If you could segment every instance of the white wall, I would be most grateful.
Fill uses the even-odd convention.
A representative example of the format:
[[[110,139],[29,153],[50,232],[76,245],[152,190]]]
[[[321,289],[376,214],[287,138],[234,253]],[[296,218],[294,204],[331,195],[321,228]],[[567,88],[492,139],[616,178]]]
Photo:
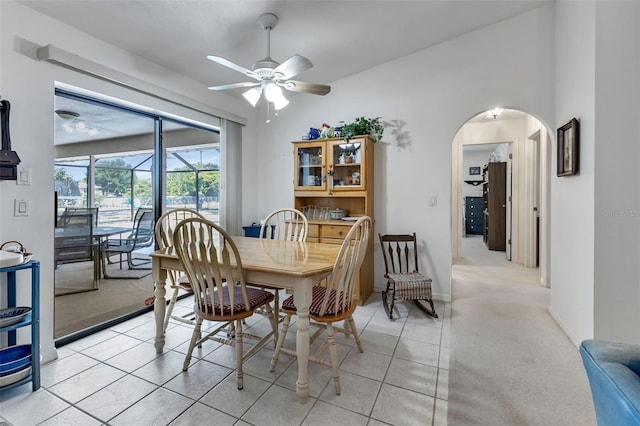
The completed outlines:
[[[593,337],[594,319],[593,315],[594,301],[593,287],[594,277],[593,265],[594,259],[594,209],[595,97],[594,89],[595,7],[593,2],[561,2],[556,2],[556,107],[555,128],[560,127],[574,117],[580,118],[580,172],[578,176],[556,177],[556,168],[551,169],[551,257],[550,261],[551,295],[550,312],[576,346],[582,339]],[[554,149],[551,163],[556,164],[557,155]]]
[[[640,2],[608,2],[596,5],[595,33],[595,136],[595,188],[594,319],[595,325],[594,334],[596,338],[640,343],[640,127]]]
[[[293,162],[291,141],[324,122],[333,124],[362,115],[373,117],[381,116],[388,124],[382,141],[375,145],[375,232],[394,232],[415,231],[422,244],[422,268],[432,276],[435,298],[451,300],[451,198],[450,157],[452,141],[458,130],[469,118],[498,104],[527,111],[550,122],[553,115],[553,6],[546,6],[520,16],[440,44],[431,48],[332,83],[332,92],[325,97],[302,95],[294,97],[288,107],[280,112],[280,117],[260,131],[260,175],[268,178],[260,181],[259,213],[263,215],[270,210],[293,203],[292,166]],[[383,278],[380,254],[376,246],[375,288],[382,288]],[[427,206],[430,195],[438,196],[438,206]],[[272,191],[274,185],[284,190]]]
[[[256,113],[242,101],[206,90],[206,85],[187,79],[123,50],[116,48],[71,28],[12,1],[0,1],[0,95],[11,102],[11,136],[13,149],[18,152],[24,166],[32,170],[32,186],[18,186],[12,181],[0,182],[0,241],[19,240],[41,261],[41,341],[44,362],[56,357],[53,342],[53,175],[54,150],[53,137],[54,82],[57,81],[188,118],[202,119],[201,114],[146,95],[51,64],[34,60],[36,48],[49,44],[201,102],[248,118],[248,127],[255,129]],[[249,180],[255,181],[255,130],[245,132],[243,159]],[[13,198],[27,198],[31,203],[31,216],[13,218]],[[21,289],[29,288],[27,274],[18,274],[18,304],[29,304],[30,293]],[[243,205],[250,211],[254,210],[257,188],[248,185],[243,194]],[[19,342],[28,339],[29,330],[23,328],[18,335]],[[6,306],[5,294],[3,290],[0,294],[0,306]]]
[[[556,2],[556,123],[559,127],[574,117],[580,119],[580,173],[576,176],[551,179],[551,270],[551,312],[576,346],[583,339],[594,338],[640,343],[640,195],[639,188],[640,131],[638,120],[640,113],[640,2],[567,2]]]

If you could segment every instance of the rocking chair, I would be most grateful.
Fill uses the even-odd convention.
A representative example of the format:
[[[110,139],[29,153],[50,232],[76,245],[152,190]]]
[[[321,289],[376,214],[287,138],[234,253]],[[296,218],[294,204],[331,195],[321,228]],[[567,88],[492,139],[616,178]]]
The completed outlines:
[[[416,233],[410,235],[379,235],[380,242],[384,258],[387,283],[386,290],[382,291],[383,306],[389,318],[393,319],[394,300],[413,300],[417,306],[433,317],[438,318],[434,308],[432,296],[431,279],[418,272],[418,263]]]

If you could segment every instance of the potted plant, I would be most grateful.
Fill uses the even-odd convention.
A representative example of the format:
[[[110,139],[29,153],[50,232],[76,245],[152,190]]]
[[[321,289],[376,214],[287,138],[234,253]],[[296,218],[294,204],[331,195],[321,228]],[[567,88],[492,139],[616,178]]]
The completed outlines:
[[[375,143],[382,138],[384,127],[379,117],[373,118],[367,118],[363,116],[361,117],[357,117],[353,122],[343,123],[341,127],[343,139],[346,141],[358,135],[370,135]]]

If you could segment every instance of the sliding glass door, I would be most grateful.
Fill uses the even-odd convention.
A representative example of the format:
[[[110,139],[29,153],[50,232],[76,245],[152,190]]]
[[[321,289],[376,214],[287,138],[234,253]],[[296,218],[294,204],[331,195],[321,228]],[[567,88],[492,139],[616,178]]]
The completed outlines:
[[[55,98],[56,120],[55,150],[56,238],[56,254],[65,237],[78,230],[64,229],[65,214],[89,212],[97,217],[90,231],[94,244],[91,258],[84,257],[73,262],[56,261],[55,284],[55,336],[58,346],[149,309],[153,294],[149,257],[156,245],[152,243],[139,247],[131,245],[137,233],[148,232],[139,228],[153,226],[155,219],[168,209],[184,207],[200,211],[210,220],[219,221],[220,191],[220,159],[219,132],[215,129],[155,114],[58,91]],[[139,219],[148,211],[154,221]]]

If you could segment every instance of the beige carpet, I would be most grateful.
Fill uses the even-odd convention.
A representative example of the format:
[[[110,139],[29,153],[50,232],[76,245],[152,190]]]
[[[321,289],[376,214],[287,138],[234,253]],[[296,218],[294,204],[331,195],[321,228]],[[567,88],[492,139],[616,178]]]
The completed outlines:
[[[82,262],[62,265],[55,271],[55,278],[54,335],[56,339],[136,311],[145,308],[145,299],[153,295],[153,282],[150,275],[150,271],[120,271],[117,265],[108,265],[108,273],[114,275],[129,275],[135,278],[127,279],[100,279],[98,290],[78,293],[79,290],[92,289],[93,267],[92,262]],[[137,280],[137,276],[145,276]]]
[[[506,261],[505,253],[487,250],[480,237],[463,238],[463,259],[453,267],[452,278],[453,291],[448,412],[448,425],[596,425],[595,416],[589,385],[578,350],[568,339],[548,313],[549,290],[537,284],[537,271]]]

